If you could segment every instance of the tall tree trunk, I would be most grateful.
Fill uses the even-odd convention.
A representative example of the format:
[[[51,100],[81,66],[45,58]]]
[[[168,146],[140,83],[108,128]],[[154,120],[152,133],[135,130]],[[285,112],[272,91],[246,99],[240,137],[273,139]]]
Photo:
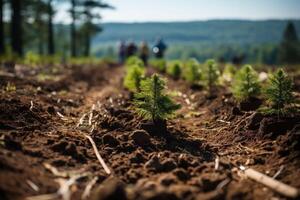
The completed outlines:
[[[84,53],[85,57],[89,57],[90,53],[90,35],[88,30],[86,31],[85,40],[85,52]]]
[[[4,4],[3,0],[0,0],[0,55],[4,54],[5,52],[5,46],[4,42],[5,44],[4,33],[4,29],[3,14],[3,2]]]
[[[71,28],[71,55],[72,57],[76,57],[77,52],[76,51],[76,34],[75,19],[76,21],[75,16],[75,7],[76,5],[75,0],[71,0],[71,15],[72,19]]]
[[[22,21],[21,8],[22,0],[11,0],[11,7],[12,11],[11,16],[11,43],[13,52],[21,56],[23,55],[23,51],[22,30]]]
[[[53,30],[53,13],[52,0],[48,0],[48,54],[50,55],[54,55],[55,53],[54,37]]]

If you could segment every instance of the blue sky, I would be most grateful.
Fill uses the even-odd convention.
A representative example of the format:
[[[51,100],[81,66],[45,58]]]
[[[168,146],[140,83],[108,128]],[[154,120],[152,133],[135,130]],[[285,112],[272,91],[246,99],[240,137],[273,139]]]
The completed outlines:
[[[103,22],[134,22],[157,21],[182,21],[197,20],[220,19],[292,19],[300,19],[300,0],[103,0],[109,3],[116,7],[116,10],[108,10],[102,11]],[[63,19],[66,23],[67,19],[64,13],[60,13],[57,18],[58,20]]]

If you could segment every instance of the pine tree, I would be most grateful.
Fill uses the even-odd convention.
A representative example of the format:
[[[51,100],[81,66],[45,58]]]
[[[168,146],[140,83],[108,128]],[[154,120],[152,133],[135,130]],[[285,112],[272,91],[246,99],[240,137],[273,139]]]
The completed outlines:
[[[144,77],[145,73],[145,69],[142,67],[136,64],[135,65],[131,65],[131,66],[127,68],[127,72],[125,77],[124,80],[124,87],[128,89],[129,91],[134,92],[139,92],[140,90],[140,85],[141,81]]]
[[[266,91],[266,96],[268,100],[271,104],[271,109],[268,110],[269,113],[276,113],[278,116],[285,113],[285,108],[294,101],[294,96],[293,98],[292,90],[293,86],[292,85],[292,81],[284,71],[283,69],[279,69],[269,78],[269,82]]]
[[[220,73],[218,69],[217,65],[214,60],[211,59],[207,61],[205,67],[203,71],[203,77],[205,84],[207,87],[209,91],[209,95],[212,96],[212,91],[215,86],[216,86],[218,79],[220,75]]]
[[[197,60],[195,59],[190,59],[185,63],[184,72],[183,70],[183,75],[186,81],[188,81],[191,85],[195,85],[196,84],[200,81],[201,77],[201,73],[200,66]]]
[[[179,61],[173,61],[169,63],[167,67],[167,73],[173,77],[175,79],[179,79],[181,75],[182,69],[181,65],[183,64]]]
[[[299,42],[295,26],[294,25],[292,22],[289,22],[286,27],[284,31],[282,40],[280,44],[279,51],[279,62],[281,63],[285,63],[294,64],[299,62],[300,60],[300,51]]]
[[[141,81],[141,88],[140,86],[141,91],[135,95],[135,99],[134,104],[136,107],[137,113],[141,116],[146,119],[151,119],[153,123],[160,122],[158,121],[167,119],[173,115],[176,110],[180,108],[180,104],[175,104],[168,95],[166,95],[164,91],[165,89],[165,81],[161,79],[158,75],[154,74],[152,77]]]
[[[235,76],[232,86],[232,91],[235,98],[240,101],[249,100],[250,98],[258,96],[260,93],[261,89],[259,81],[257,72],[249,65],[245,65],[239,70]]]

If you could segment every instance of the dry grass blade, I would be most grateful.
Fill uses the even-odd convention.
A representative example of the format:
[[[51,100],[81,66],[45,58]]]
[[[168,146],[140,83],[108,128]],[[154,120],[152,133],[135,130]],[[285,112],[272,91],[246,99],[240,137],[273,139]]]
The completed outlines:
[[[85,114],[83,114],[81,118],[79,120],[78,124],[75,126],[78,127],[83,124],[84,120],[86,116],[86,112]]]
[[[89,122],[88,123],[90,127],[92,124],[93,115],[95,108],[95,104],[93,104],[90,112],[89,118]]]
[[[29,110],[32,111],[33,107],[34,107],[33,102],[31,99],[30,104],[31,104]]]
[[[36,184],[29,180],[26,180],[27,184],[35,191],[38,192],[39,190],[39,188]]]
[[[276,179],[281,173],[283,171],[284,167],[282,164],[279,169],[274,175],[272,178]]]
[[[97,148],[95,143],[92,138],[88,135],[85,134],[85,137],[88,138],[88,139],[92,145],[93,148],[97,158],[98,158],[99,161],[103,168],[107,174],[111,174],[111,171],[110,170],[102,158]]]
[[[215,161],[215,170],[218,170],[219,168],[219,159],[220,161],[219,156],[216,156]]]
[[[98,177],[94,177],[87,185],[81,197],[81,199],[87,199],[90,195],[91,190],[92,188],[96,183],[98,179]]]

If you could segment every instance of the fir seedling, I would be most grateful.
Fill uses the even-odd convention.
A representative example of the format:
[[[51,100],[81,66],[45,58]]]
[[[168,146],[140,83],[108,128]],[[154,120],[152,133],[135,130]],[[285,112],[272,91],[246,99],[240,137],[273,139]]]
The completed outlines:
[[[273,114],[277,114],[278,116],[287,113],[286,107],[287,108],[290,104],[294,102],[294,98],[292,92],[293,86],[292,81],[284,71],[283,69],[280,69],[270,76],[268,85],[265,93],[266,93],[267,100],[271,103],[271,108],[266,110],[268,113]]]
[[[207,61],[203,70],[203,79],[205,84],[208,89],[210,97],[211,95],[212,97],[212,92],[214,87],[217,85],[218,79],[220,75],[220,71],[218,69],[217,65],[214,60],[211,59]]]
[[[139,65],[136,64],[131,66],[126,69],[126,75],[124,79],[124,87],[128,89],[129,91],[134,92],[139,92],[140,90],[140,84],[142,79],[144,78],[145,74],[145,69]]]
[[[134,65],[137,65],[141,67],[145,67],[144,63],[139,57],[135,56],[133,56],[129,57],[126,61],[126,67],[130,67]]]
[[[199,82],[201,77],[201,73],[200,66],[197,60],[195,59],[190,59],[185,63],[184,72],[183,70],[183,75],[184,79],[190,83],[191,85],[195,85]]]
[[[181,75],[182,69],[182,63],[179,61],[173,61],[169,63],[168,64],[167,69],[167,73],[175,79],[179,79]]]
[[[154,124],[162,120],[165,120],[172,116],[176,110],[180,108],[180,104],[175,104],[169,96],[165,94],[165,81],[161,79],[158,75],[154,74],[152,77],[141,81],[141,88],[140,86],[141,91],[135,95],[135,99],[134,104],[136,108],[138,114],[145,119],[151,119]]]
[[[249,98],[254,98],[258,96],[259,95],[261,91],[261,87],[259,81],[257,72],[249,65],[245,65],[239,70],[235,76],[234,81],[232,85],[232,92],[234,96],[238,101],[243,101],[251,99]]]

